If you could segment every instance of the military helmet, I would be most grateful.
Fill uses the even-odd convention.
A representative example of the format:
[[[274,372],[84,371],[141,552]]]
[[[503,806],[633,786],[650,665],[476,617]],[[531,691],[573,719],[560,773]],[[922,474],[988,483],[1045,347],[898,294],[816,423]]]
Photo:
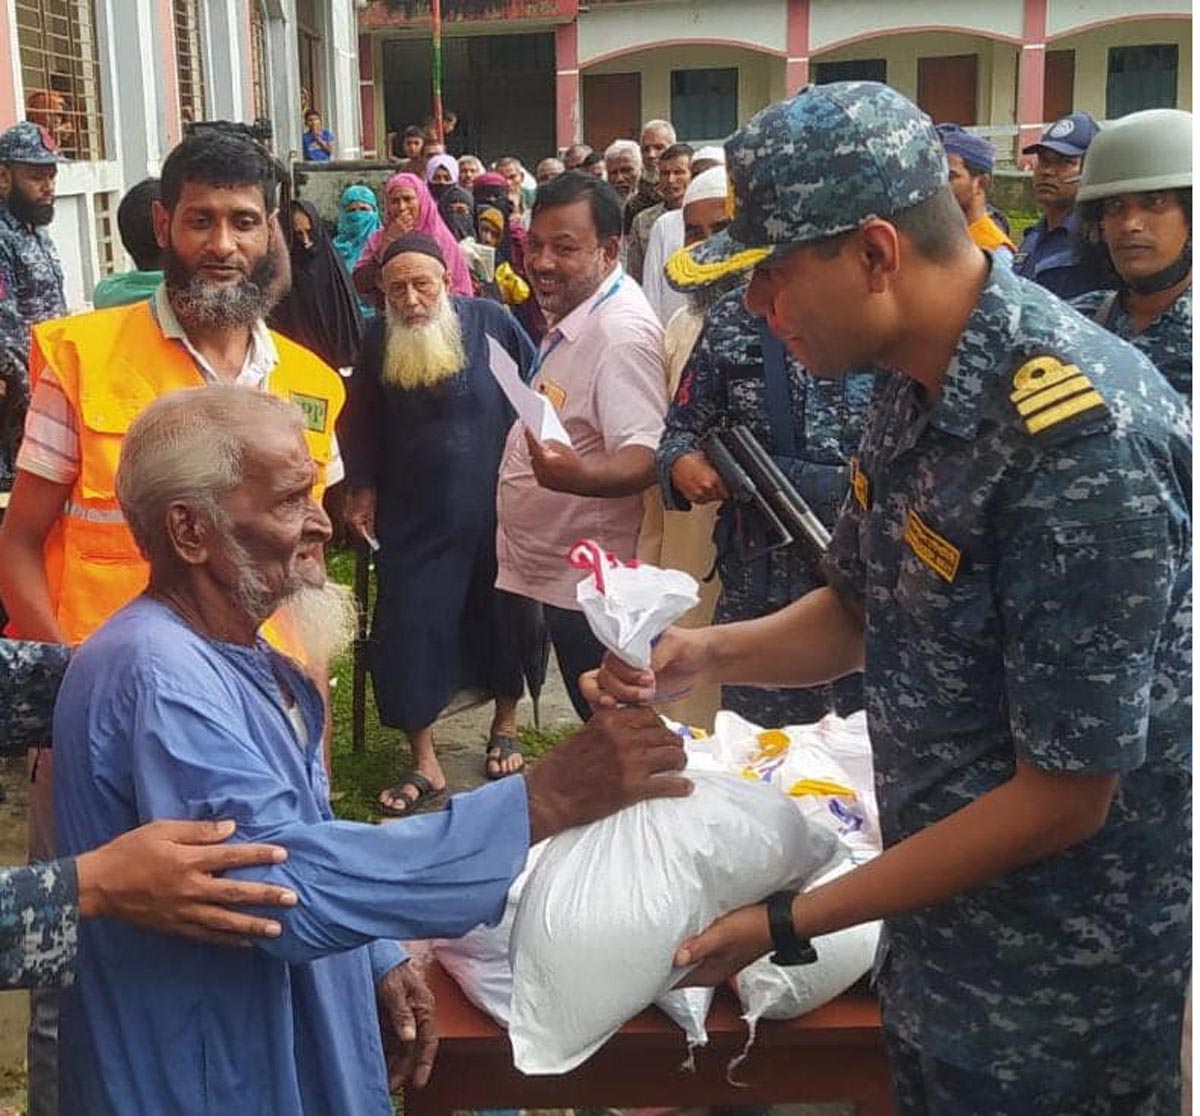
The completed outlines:
[[[1077,202],[1085,203],[1123,194],[1189,188],[1192,183],[1192,138],[1193,116],[1189,112],[1173,109],[1152,109],[1130,114],[1105,127],[1092,142],[1085,159]]]

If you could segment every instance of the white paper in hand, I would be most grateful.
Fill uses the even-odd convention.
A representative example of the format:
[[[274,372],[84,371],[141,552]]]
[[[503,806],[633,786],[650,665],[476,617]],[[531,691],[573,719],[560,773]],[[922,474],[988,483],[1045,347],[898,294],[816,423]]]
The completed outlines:
[[[636,562],[625,565],[606,553],[593,540],[580,540],[571,550],[568,559],[575,567],[592,570],[576,586],[576,597],[594,635],[608,649],[629,665],[639,669],[650,668],[653,641],[674,622],[698,602],[698,582],[687,573]]]
[[[571,447],[570,438],[549,399],[531,388],[522,381],[518,368],[514,360],[497,340],[489,336],[488,341],[491,368],[493,375],[516,412],[518,417],[539,442],[552,440]]]

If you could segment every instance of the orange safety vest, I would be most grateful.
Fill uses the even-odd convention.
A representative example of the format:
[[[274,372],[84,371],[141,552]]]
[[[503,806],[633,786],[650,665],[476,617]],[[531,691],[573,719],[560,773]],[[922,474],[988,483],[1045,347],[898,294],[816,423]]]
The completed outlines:
[[[149,570],[126,524],[115,495],[115,480],[123,438],[134,419],[155,399],[174,390],[205,386],[206,381],[181,342],[164,336],[147,301],[42,323],[32,329],[30,373],[34,385],[44,370],[50,370],[76,415],[81,449],[81,467],[65,509],[48,534],[44,548],[45,571],[55,615],[69,642],[78,644],[146,587]],[[335,422],[346,396],[341,378],[313,353],[272,331],[280,360],[265,381],[265,390],[297,403],[304,412],[308,447],[319,469],[314,494],[319,500],[325,486],[325,469],[332,457]],[[298,652],[294,640],[269,626],[263,633],[284,651]]]

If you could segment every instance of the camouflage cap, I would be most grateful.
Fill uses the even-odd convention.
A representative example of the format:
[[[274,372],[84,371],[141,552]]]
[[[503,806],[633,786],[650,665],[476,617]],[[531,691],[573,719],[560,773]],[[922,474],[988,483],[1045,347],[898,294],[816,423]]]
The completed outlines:
[[[0,163],[53,164],[65,161],[50,133],[42,126],[29,121],[21,121],[0,134]]]
[[[832,237],[856,228],[871,218],[888,216],[924,201],[949,182],[944,149],[930,119],[917,106],[889,87],[876,82],[843,82],[804,87],[793,99],[766,107],[725,143],[726,163],[732,188],[731,222],[726,229],[701,243],[675,253],[667,263],[667,274],[673,288],[687,291],[756,265],[777,250]]]

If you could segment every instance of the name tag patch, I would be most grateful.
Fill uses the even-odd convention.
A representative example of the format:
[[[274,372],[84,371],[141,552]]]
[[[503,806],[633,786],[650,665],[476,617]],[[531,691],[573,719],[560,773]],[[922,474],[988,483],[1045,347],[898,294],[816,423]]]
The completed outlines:
[[[303,411],[306,429],[316,433],[325,433],[327,429],[329,403],[327,399],[293,391],[289,393],[289,399]]]
[[[908,511],[904,539],[920,560],[948,583],[953,581],[958,571],[962,556],[961,550],[928,527],[913,510]]]
[[[1036,435],[1079,415],[1099,410],[1108,411],[1105,402],[1088,377],[1077,367],[1047,355],[1034,358],[1022,365],[1015,375],[1010,396],[1029,434]]]
[[[850,461],[850,482],[852,491],[856,501],[864,511],[869,510],[871,491],[869,478],[862,470],[857,456],[851,456]]]

